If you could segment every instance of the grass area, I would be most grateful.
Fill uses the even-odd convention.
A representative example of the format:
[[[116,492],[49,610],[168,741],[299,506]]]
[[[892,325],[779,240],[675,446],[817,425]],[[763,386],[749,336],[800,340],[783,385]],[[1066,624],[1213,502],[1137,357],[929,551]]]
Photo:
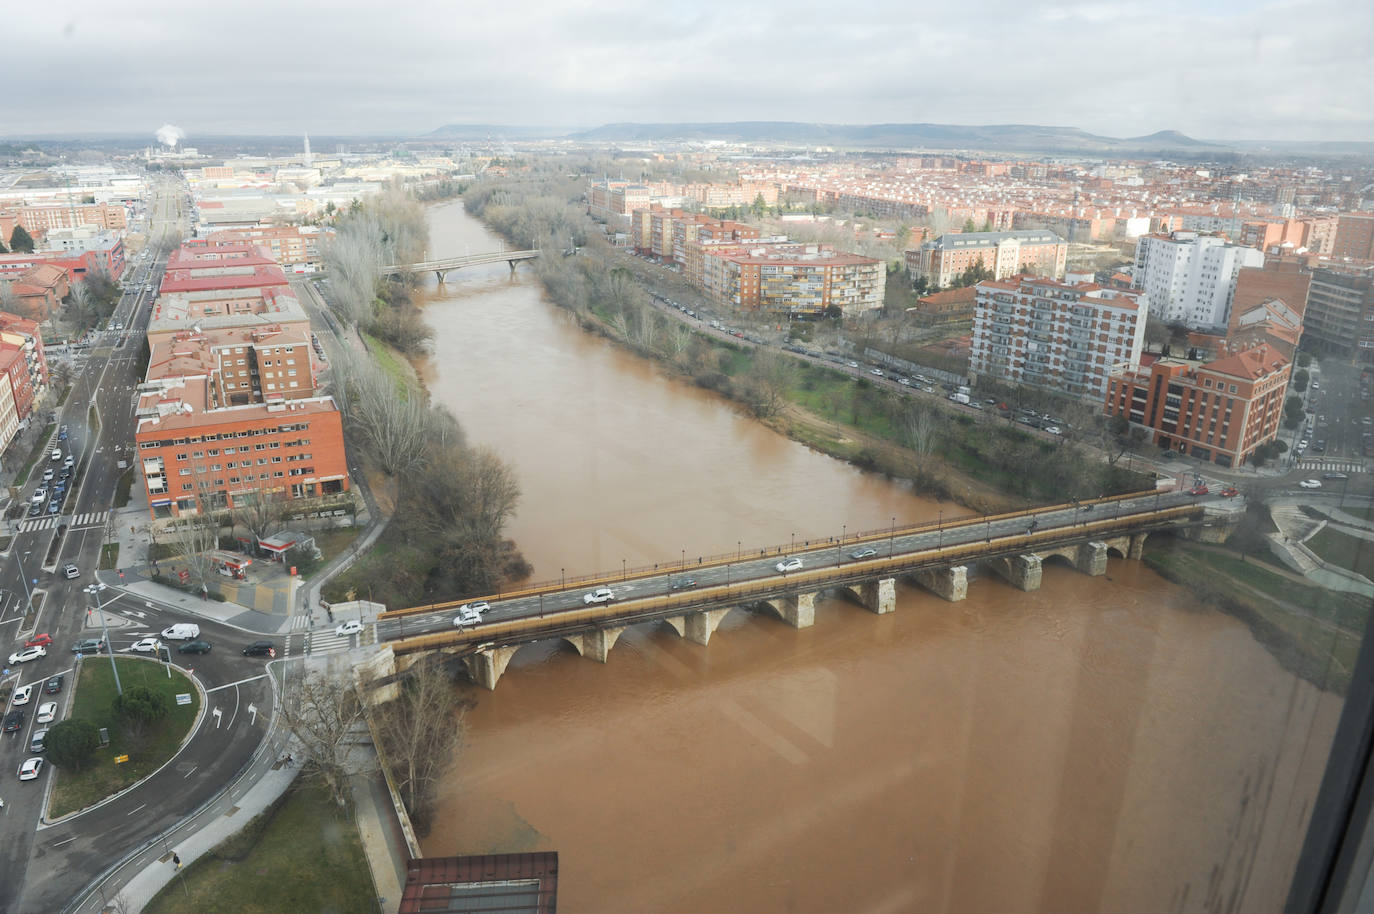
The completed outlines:
[[[387,344],[364,332],[362,335],[374,360],[395,382],[399,391],[408,391],[414,387],[413,371],[410,365],[406,362]]]
[[[143,909],[146,914],[194,911],[198,914],[268,914],[272,912],[355,912],[376,910],[376,898],[356,826],[341,814],[326,792],[313,786],[293,790],[271,816],[252,845],[244,849],[235,838],[186,868]]]
[[[100,423],[98,411],[94,405],[88,407],[88,427],[92,433],[98,433],[100,429]]]
[[[317,548],[322,552],[321,566],[351,547],[362,531],[361,527],[354,526],[345,528],[334,528],[313,534]]]
[[[115,508],[123,508],[127,506],[131,497],[131,490],[134,477],[134,467],[131,465],[122,473],[117,482],[114,504]]]
[[[1193,590],[1199,597],[1246,622],[1259,641],[1288,669],[1323,688],[1341,692],[1347,689],[1369,613],[1369,602],[1358,595],[1332,591],[1293,579],[1279,570],[1233,552],[1175,541],[1171,548],[1145,552],[1145,561],[1166,577]]]
[[[1342,506],[1340,510],[1344,513],[1367,520],[1374,520],[1374,506],[1367,507],[1351,506]]]
[[[72,389],[72,385],[68,384],[62,391],[57,400],[56,407],[60,409],[65,403]]]
[[[14,538],[10,536],[0,537],[0,552],[7,551]]]
[[[1325,561],[1374,580],[1374,541],[1366,540],[1332,529],[1328,526],[1306,541],[1306,545]]]
[[[151,774],[175,753],[195,720],[200,703],[200,695],[185,675],[173,669],[168,679],[166,666],[154,661],[128,657],[115,659],[123,689],[138,685],[168,696],[171,708],[159,727],[148,736],[141,747],[131,745],[111,706],[117,694],[108,655],[85,657],[81,664],[71,718],[89,719],[96,727],[108,729],[111,744],[98,750],[91,766],[82,772],[60,771],[54,783],[49,815],[55,817],[89,806]],[[186,705],[175,705],[175,695],[189,692],[192,701]],[[129,761],[116,764],[115,758],[128,754]]]
[[[110,543],[102,545],[100,564],[100,570],[111,570],[118,567],[118,560],[120,547],[118,543]]]

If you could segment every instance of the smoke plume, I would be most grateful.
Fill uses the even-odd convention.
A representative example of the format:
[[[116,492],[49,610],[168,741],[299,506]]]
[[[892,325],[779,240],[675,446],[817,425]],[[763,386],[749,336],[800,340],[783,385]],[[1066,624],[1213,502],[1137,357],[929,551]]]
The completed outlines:
[[[175,148],[181,140],[185,138],[186,134],[181,128],[169,124],[165,124],[156,131],[156,137],[161,143],[170,148]]]

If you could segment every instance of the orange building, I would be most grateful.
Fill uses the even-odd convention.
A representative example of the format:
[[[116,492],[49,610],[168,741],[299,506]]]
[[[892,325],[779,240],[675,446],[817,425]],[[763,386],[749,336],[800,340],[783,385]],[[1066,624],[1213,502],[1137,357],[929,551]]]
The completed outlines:
[[[1276,438],[1281,426],[1284,396],[1292,364],[1274,349],[1264,344],[1208,362],[1163,357],[1148,365],[1115,373],[1109,379],[1104,411],[1109,415],[1126,417],[1133,425],[1149,429],[1154,443],[1225,467],[1246,464],[1256,448]]]

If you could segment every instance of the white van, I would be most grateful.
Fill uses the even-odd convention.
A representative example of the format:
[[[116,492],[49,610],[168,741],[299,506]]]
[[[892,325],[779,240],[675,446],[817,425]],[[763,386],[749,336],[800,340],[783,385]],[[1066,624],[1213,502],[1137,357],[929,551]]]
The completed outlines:
[[[161,636],[164,640],[190,640],[198,638],[200,634],[200,630],[198,625],[193,623],[178,623],[167,628],[162,631]]]

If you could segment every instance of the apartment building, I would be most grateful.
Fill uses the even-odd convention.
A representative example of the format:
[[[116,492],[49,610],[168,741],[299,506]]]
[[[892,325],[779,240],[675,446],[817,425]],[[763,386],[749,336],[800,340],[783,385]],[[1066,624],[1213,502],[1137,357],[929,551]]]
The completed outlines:
[[[87,204],[15,204],[0,205],[0,235],[8,239],[16,225],[23,226],[30,235],[37,236],[56,229],[64,229],[82,226],[93,226],[101,230],[122,231],[127,228],[127,212],[123,204],[111,202]]]
[[[636,210],[647,209],[651,204],[652,193],[649,186],[635,182],[602,180],[590,184],[587,194],[589,212],[595,217],[606,218],[614,216],[626,217]]]
[[[1190,329],[1206,329],[1227,326],[1239,270],[1245,267],[1262,267],[1265,254],[1255,249],[1229,243],[1225,238],[1214,235],[1202,235],[1192,231],[1175,231],[1168,234],[1143,235],[1137,241],[1134,275],[1135,286],[1145,291],[1149,297],[1151,312],[1165,322],[1182,324]]]
[[[12,394],[19,420],[27,419],[32,413],[34,405],[49,385],[49,374],[40,328],[37,322],[6,312],[0,312],[0,350],[13,350],[21,353],[26,380],[16,378],[12,384]]]
[[[309,273],[318,270],[322,262],[321,240],[324,235],[318,228],[289,225],[277,226],[255,226],[224,230],[210,234],[205,240],[210,246],[223,246],[246,243],[257,247],[287,272],[298,273]]]
[[[1374,261],[1374,213],[1354,212],[1343,212],[1338,215],[1330,252],[1333,257],[1361,261]]]
[[[971,267],[979,264],[997,280],[1023,273],[1059,278],[1064,275],[1068,244],[1059,236],[1046,230],[995,232],[947,233],[904,253],[908,270],[913,277],[923,277],[932,287],[946,287]]]
[[[1148,304],[1140,292],[1112,289],[1088,282],[1067,282],[1022,276],[1000,281],[986,281],[976,286],[970,366],[970,373],[1018,384],[1027,384],[1100,401],[1107,388],[1109,375],[1140,364]]]
[[[1175,358],[1159,358],[1147,366],[1125,369],[1110,376],[1104,409],[1108,415],[1125,417],[1134,425],[1149,430],[1153,443],[1226,467],[1244,465],[1258,447],[1274,439],[1279,433],[1285,392],[1291,369],[1291,362],[1264,344],[1207,362]]]
[[[883,308],[885,286],[885,266],[881,261],[854,254],[837,252],[824,245],[806,244],[703,247],[702,288],[720,303],[743,309],[759,310],[792,318],[818,317],[833,306],[848,316]]]
[[[1312,272],[1304,323],[1304,345],[1317,352],[1362,365],[1374,364],[1374,263],[1338,267],[1318,268]]]

